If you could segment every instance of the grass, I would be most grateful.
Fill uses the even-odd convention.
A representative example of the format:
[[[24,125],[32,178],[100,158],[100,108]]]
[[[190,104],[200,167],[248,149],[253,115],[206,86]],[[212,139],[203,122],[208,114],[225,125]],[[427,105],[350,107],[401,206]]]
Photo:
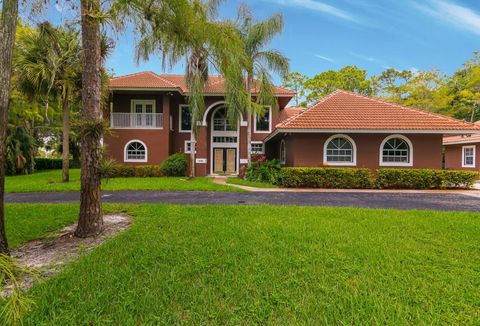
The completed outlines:
[[[229,184],[241,185],[246,186],[260,188],[278,188],[278,186],[269,183],[259,182],[255,182],[249,181],[239,178],[228,178],[226,182]]]
[[[480,215],[474,213],[301,207],[245,206],[105,205],[105,211],[124,211],[134,216],[134,222],[130,229],[66,267],[61,273],[34,287],[30,292],[37,302],[35,308],[24,321],[24,325],[127,324],[390,324],[473,324],[480,320],[480,280],[478,263],[480,259]],[[38,205],[13,205],[7,205],[10,213],[20,208],[26,213],[37,212],[35,223],[48,223],[59,218],[52,205],[41,211]],[[76,206],[62,205],[57,209],[69,213],[75,211]]]
[[[43,238],[60,229],[74,222],[78,217],[78,206],[69,204],[20,204],[10,205],[6,204],[6,231],[8,238],[10,247],[14,248],[27,241]]]
[[[185,177],[162,177],[158,178],[113,178],[102,181],[102,189],[107,191],[122,190],[151,190],[174,191],[242,191],[241,189],[215,184],[212,178],[204,177],[198,177],[192,180]],[[72,191],[79,191],[80,187],[80,169],[72,169],[70,172],[70,182],[64,184],[61,180],[61,170],[53,170],[35,173],[30,175],[10,176],[6,177],[6,192],[49,192]]]

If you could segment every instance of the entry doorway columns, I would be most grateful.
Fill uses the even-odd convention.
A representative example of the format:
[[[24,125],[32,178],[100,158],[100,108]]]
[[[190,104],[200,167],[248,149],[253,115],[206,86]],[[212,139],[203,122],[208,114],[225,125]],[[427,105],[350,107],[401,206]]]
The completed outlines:
[[[196,176],[207,176],[209,173],[208,169],[209,165],[208,166],[209,156],[208,140],[207,125],[199,125],[197,128],[197,144],[196,159],[195,166]]]

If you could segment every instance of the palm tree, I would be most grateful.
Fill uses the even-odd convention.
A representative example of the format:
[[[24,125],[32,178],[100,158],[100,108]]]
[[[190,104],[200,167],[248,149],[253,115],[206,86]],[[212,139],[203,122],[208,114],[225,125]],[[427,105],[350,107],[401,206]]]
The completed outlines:
[[[74,234],[79,237],[86,237],[93,236],[103,231],[103,219],[101,205],[101,175],[100,171],[101,151],[101,140],[104,127],[101,114],[102,92],[101,78],[102,74],[102,37],[100,29],[100,23],[102,18],[100,0],[80,0],[81,16],[82,46],[82,105],[81,116],[83,123],[80,135],[81,153],[81,181],[80,210],[78,224]]]
[[[220,1],[214,0],[206,1],[192,0],[178,1],[183,4],[182,11],[176,10],[182,14],[172,20],[176,21],[173,33],[165,33],[161,27],[165,27],[165,19],[160,18],[164,16],[165,6],[155,7],[148,4],[142,9],[149,22],[148,29],[143,28],[143,37],[137,47],[137,58],[147,60],[151,54],[158,53],[172,66],[184,57],[187,62],[185,73],[189,90],[187,99],[191,112],[191,165],[190,178],[195,177],[195,152],[196,138],[198,129],[197,122],[201,120],[205,111],[204,90],[211,66],[225,78],[227,91],[225,100],[229,118],[233,123],[237,122],[244,107],[247,103],[247,95],[242,79],[242,73],[246,63],[241,40],[233,23],[228,21],[219,21],[215,19],[216,14]]]
[[[251,11],[246,5],[239,7],[237,23],[238,29],[244,44],[244,49],[247,58],[246,77],[246,85],[249,100],[246,107],[246,111],[248,124],[247,141],[248,145],[248,159],[250,163],[251,157],[252,121],[252,114],[256,112],[259,117],[263,114],[266,106],[276,107],[277,103],[274,93],[270,72],[278,73],[283,78],[289,73],[289,63],[288,59],[276,50],[265,49],[268,44],[274,37],[282,32],[283,26],[283,15],[277,14],[263,21],[255,22]],[[252,91],[255,91],[256,95],[255,103],[253,100]]]
[[[55,97],[60,99],[63,119],[62,174],[63,182],[69,182],[69,144],[70,122],[70,107],[73,97],[77,95],[81,68],[81,50],[79,32],[61,27],[55,28],[46,22],[38,25],[38,30],[27,34],[18,42],[18,48],[16,52],[15,64],[20,86],[23,92],[32,98],[42,98],[45,103],[47,115],[50,98]]]
[[[3,0],[0,16],[0,33],[1,37],[0,48],[0,253],[9,253],[8,244],[5,229],[5,217],[4,202],[5,180],[6,140],[6,134],[10,93],[10,84],[12,73],[13,52],[15,40],[16,29],[18,14],[18,0]]]

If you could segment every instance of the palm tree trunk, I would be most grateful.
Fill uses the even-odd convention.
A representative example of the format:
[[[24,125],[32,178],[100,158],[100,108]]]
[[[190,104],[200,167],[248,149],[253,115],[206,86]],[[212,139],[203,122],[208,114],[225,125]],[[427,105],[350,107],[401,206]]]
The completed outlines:
[[[102,135],[98,130],[102,122],[101,117],[101,67],[102,63],[101,56],[100,20],[100,5],[99,0],[81,0],[81,14],[82,36],[83,60],[82,85],[82,120],[86,127],[81,134],[81,186],[79,219],[75,235],[79,237],[93,236],[103,231],[103,220],[101,208],[101,177],[100,172],[101,146],[100,142]]]
[[[70,128],[69,124],[70,116],[68,97],[68,92],[64,96],[62,105],[63,113],[63,133],[62,160],[62,182],[69,182],[69,136]]]
[[[251,153],[252,131],[252,124],[253,126],[252,119],[252,95],[251,91],[253,82],[252,78],[250,74],[248,74],[247,77],[247,85],[248,97],[247,118],[247,122],[248,120],[247,127],[247,156],[248,162],[250,165],[251,161]]]
[[[6,132],[8,120],[8,111],[10,91],[10,84],[12,71],[13,51],[14,46],[18,13],[18,0],[3,0],[0,22],[0,34],[2,38],[0,44],[0,253],[8,253],[9,251],[5,228],[5,212],[4,203],[6,155]]]

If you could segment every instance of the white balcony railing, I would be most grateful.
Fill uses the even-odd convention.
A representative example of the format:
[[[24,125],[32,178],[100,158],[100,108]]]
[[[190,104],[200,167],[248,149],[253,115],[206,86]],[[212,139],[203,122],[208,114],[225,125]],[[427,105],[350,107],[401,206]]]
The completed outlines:
[[[120,129],[159,129],[163,128],[163,113],[111,113],[111,123],[110,121],[111,128]]]

